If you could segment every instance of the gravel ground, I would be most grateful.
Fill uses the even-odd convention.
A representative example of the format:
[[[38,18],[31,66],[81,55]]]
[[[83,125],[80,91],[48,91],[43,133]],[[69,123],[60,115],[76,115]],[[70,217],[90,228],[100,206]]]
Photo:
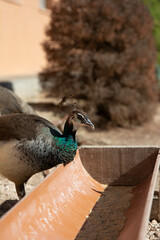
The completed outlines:
[[[160,240],[160,223],[159,223],[155,220],[151,220],[153,221],[149,222],[148,226],[148,230],[146,238],[146,240]]]

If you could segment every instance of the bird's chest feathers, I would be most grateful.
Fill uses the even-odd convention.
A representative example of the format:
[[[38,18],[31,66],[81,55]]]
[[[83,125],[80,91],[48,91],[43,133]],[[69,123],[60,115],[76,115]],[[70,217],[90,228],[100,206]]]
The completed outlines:
[[[22,159],[35,170],[35,172],[41,171],[52,167],[64,162],[67,163],[73,160],[76,153],[77,148],[77,144],[74,140],[72,136],[67,137],[55,137],[51,138],[47,138],[49,139],[44,138],[40,138],[35,140],[27,141],[24,140],[17,145],[17,149],[22,155]]]
[[[58,148],[59,156],[64,157],[70,157],[74,158],[75,154],[76,154],[77,146],[77,142],[75,141],[74,140],[72,136],[68,136],[67,138],[65,137],[59,137],[61,138],[55,137],[55,143],[57,150]]]

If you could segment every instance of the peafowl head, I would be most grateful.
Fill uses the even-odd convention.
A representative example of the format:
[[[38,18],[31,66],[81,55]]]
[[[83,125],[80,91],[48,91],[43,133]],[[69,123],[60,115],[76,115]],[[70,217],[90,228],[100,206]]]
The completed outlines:
[[[69,118],[73,125],[73,127],[76,131],[79,127],[84,127],[82,126],[88,127],[92,127],[90,128],[94,129],[94,125],[93,124],[85,112],[81,111],[83,110],[74,109],[71,113]]]
[[[63,134],[66,136],[70,134],[72,134],[74,135],[79,128],[79,127],[83,127],[83,126],[92,128],[93,129],[94,129],[94,125],[89,118],[86,113],[81,110],[79,110],[76,106],[76,104],[72,105],[67,103],[67,107],[69,115],[65,123],[64,128]],[[59,104],[60,107],[63,107],[64,103],[66,103],[66,99],[69,98],[65,96],[61,101]]]
[[[79,127],[85,126],[88,127],[92,127],[90,128],[94,129],[94,125],[93,124],[86,114],[86,113],[83,112],[83,111],[76,109],[77,110],[73,110],[69,115],[69,116],[66,121],[64,127],[63,135],[66,136],[71,135],[75,136],[76,131],[80,128]]]

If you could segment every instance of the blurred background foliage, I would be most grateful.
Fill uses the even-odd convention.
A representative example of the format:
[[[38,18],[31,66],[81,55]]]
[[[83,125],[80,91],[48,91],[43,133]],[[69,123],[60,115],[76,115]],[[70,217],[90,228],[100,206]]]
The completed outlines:
[[[158,97],[157,82],[155,77],[157,53],[153,33],[153,20],[145,4],[140,0],[124,0],[120,1],[114,0],[100,0],[96,1],[90,0],[59,0],[52,8],[51,20],[46,32],[47,37],[43,45],[48,63],[46,67],[40,74],[41,84],[50,96],[59,97],[66,95],[72,95],[77,99],[79,103],[83,103],[83,107],[89,114],[96,124],[98,126],[102,128],[109,123],[117,126],[128,127],[132,125],[140,124],[144,123],[147,119],[151,119],[155,110],[155,103]]]
[[[146,5],[149,9],[152,17],[153,17],[154,25],[153,32],[155,39],[158,52],[158,57],[157,55],[158,63],[159,65],[160,63],[160,1],[158,0],[143,0]]]

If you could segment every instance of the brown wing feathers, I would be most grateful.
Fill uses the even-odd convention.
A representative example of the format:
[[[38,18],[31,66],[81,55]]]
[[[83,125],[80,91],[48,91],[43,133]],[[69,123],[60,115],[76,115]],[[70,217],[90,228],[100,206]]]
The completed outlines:
[[[60,134],[61,134],[60,130],[57,128],[50,122],[43,118],[36,115],[22,114],[16,113],[18,114],[13,114],[2,116],[0,118],[0,141],[14,139],[20,140],[23,139],[29,139],[27,140],[35,139],[40,133],[41,135],[41,128],[46,127],[53,129]]]
[[[15,114],[12,114],[10,115],[1,116],[0,119],[0,139],[1,141],[6,140],[16,139],[19,140],[26,138],[27,139],[34,139],[36,136],[36,127],[35,123],[34,118],[30,117],[27,116],[29,115]]]

